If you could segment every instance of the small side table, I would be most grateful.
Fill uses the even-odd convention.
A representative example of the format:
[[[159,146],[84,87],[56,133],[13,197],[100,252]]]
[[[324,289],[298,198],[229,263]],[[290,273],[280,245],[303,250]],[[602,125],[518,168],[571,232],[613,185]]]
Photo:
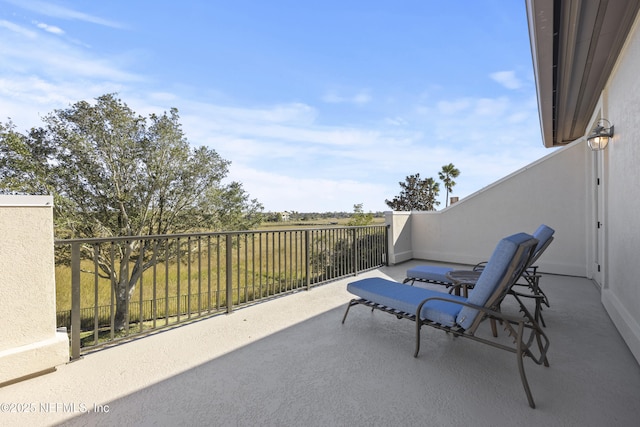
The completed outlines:
[[[453,270],[446,273],[446,277],[452,282],[455,287],[454,290],[454,294],[460,296],[460,288],[462,288],[463,294],[464,297],[468,297],[468,289],[473,288],[479,277],[482,271],[466,270]]]

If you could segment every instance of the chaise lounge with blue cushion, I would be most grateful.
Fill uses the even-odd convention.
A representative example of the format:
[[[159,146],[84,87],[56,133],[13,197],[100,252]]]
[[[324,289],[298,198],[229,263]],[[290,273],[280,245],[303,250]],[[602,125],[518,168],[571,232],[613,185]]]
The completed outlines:
[[[535,308],[534,312],[536,319],[540,321],[545,326],[544,320],[541,314],[542,308],[541,304],[543,303],[549,307],[549,301],[546,295],[539,286],[540,273],[539,275],[535,263],[554,239],[555,230],[543,223],[534,231],[533,236],[538,242],[528,265],[524,270],[521,276],[525,281],[515,284],[519,286],[527,286],[530,290],[532,294],[525,294],[513,291],[513,294],[522,306],[522,300],[519,298],[533,298],[535,302]],[[459,294],[460,287],[466,295],[467,289],[475,286],[475,281],[487,262],[482,262],[473,267],[473,271],[478,272],[477,276],[471,275],[466,275],[467,281],[460,283],[454,283],[448,275],[455,270],[454,268],[431,265],[420,265],[407,270],[406,277],[403,282],[413,285],[416,281],[444,286],[448,288],[450,293],[454,291]]]
[[[475,285],[466,297],[413,286],[381,278],[368,278],[349,283],[346,290],[358,297],[349,302],[342,321],[344,325],[351,306],[362,305],[392,314],[400,319],[404,318],[414,321],[416,325],[416,340],[414,357],[417,357],[420,349],[420,332],[422,326],[428,326],[499,348],[516,354],[520,376],[530,406],[534,409],[535,405],[525,374],[523,360],[526,355],[538,364],[549,365],[546,355],[549,345],[548,339],[532,315],[523,307],[522,317],[503,314],[500,308],[501,302],[521,275],[533,256],[538,241],[528,234],[520,233],[505,238],[500,241],[481,273]],[[484,319],[493,319],[501,323],[514,340],[514,345],[510,346],[498,341],[475,335],[478,327]]]

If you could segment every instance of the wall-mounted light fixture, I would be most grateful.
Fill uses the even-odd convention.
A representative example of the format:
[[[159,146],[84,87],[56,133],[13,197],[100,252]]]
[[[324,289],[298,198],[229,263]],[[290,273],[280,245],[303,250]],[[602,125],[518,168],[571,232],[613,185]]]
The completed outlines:
[[[591,150],[595,151],[599,151],[604,149],[608,145],[609,139],[613,137],[614,131],[614,127],[608,120],[604,119],[600,119],[597,124],[593,131],[586,140]],[[606,123],[609,127],[606,127],[605,124]]]

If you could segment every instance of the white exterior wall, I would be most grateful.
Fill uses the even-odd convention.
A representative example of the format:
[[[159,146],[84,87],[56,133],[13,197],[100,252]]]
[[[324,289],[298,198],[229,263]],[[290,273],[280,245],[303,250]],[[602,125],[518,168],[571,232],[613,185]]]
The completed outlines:
[[[49,196],[14,196],[0,195],[0,233],[2,240],[0,247],[0,384],[47,371],[69,360],[69,343],[66,332],[56,332],[56,316],[53,223],[52,211],[53,199]]]
[[[411,257],[407,259],[404,247],[402,261],[412,258],[466,264],[473,264],[488,259],[501,237],[520,232],[532,233],[542,223],[556,229],[555,239],[537,264],[545,272],[586,276],[586,226],[585,211],[589,199],[585,172],[591,153],[582,141],[558,150],[517,172],[441,211],[431,212],[413,212],[410,218]]]
[[[413,254],[411,232],[411,214],[408,212],[385,212],[385,223],[389,226],[388,241],[389,247],[393,248],[389,254],[389,264],[395,264],[409,260],[413,258]]]
[[[636,22],[604,91],[602,99],[602,115],[614,125],[615,129],[614,137],[605,151],[604,166],[604,183],[606,192],[605,213],[605,257],[606,267],[602,293],[602,302],[638,361],[640,360],[640,270],[638,261],[640,257],[640,68],[640,16]]]

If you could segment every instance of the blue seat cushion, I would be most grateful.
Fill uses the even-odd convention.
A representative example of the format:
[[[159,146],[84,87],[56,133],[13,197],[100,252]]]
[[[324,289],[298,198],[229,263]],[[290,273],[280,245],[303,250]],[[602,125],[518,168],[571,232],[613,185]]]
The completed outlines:
[[[408,279],[412,279],[435,282],[447,283],[451,283],[451,280],[446,277],[447,273],[453,270],[453,268],[429,265],[420,265],[407,270],[406,276]]]
[[[524,233],[519,233],[508,237],[504,238],[499,242],[473,288],[469,293],[468,298],[468,303],[483,307],[494,293],[505,275],[512,261],[520,262],[525,260],[513,260],[520,245],[532,239],[531,235]],[[478,314],[478,310],[469,307],[465,307],[459,312],[456,322],[461,326],[466,329],[470,327]],[[528,254],[523,254],[523,258]]]
[[[346,289],[351,293],[366,300],[411,314],[415,314],[421,302],[428,298],[441,297],[451,300],[465,302],[467,298],[427,289],[411,286],[380,278],[368,278],[349,283]],[[427,319],[446,326],[455,326],[456,318],[462,307],[458,304],[437,300],[427,302],[422,308],[420,315],[421,319]]]

